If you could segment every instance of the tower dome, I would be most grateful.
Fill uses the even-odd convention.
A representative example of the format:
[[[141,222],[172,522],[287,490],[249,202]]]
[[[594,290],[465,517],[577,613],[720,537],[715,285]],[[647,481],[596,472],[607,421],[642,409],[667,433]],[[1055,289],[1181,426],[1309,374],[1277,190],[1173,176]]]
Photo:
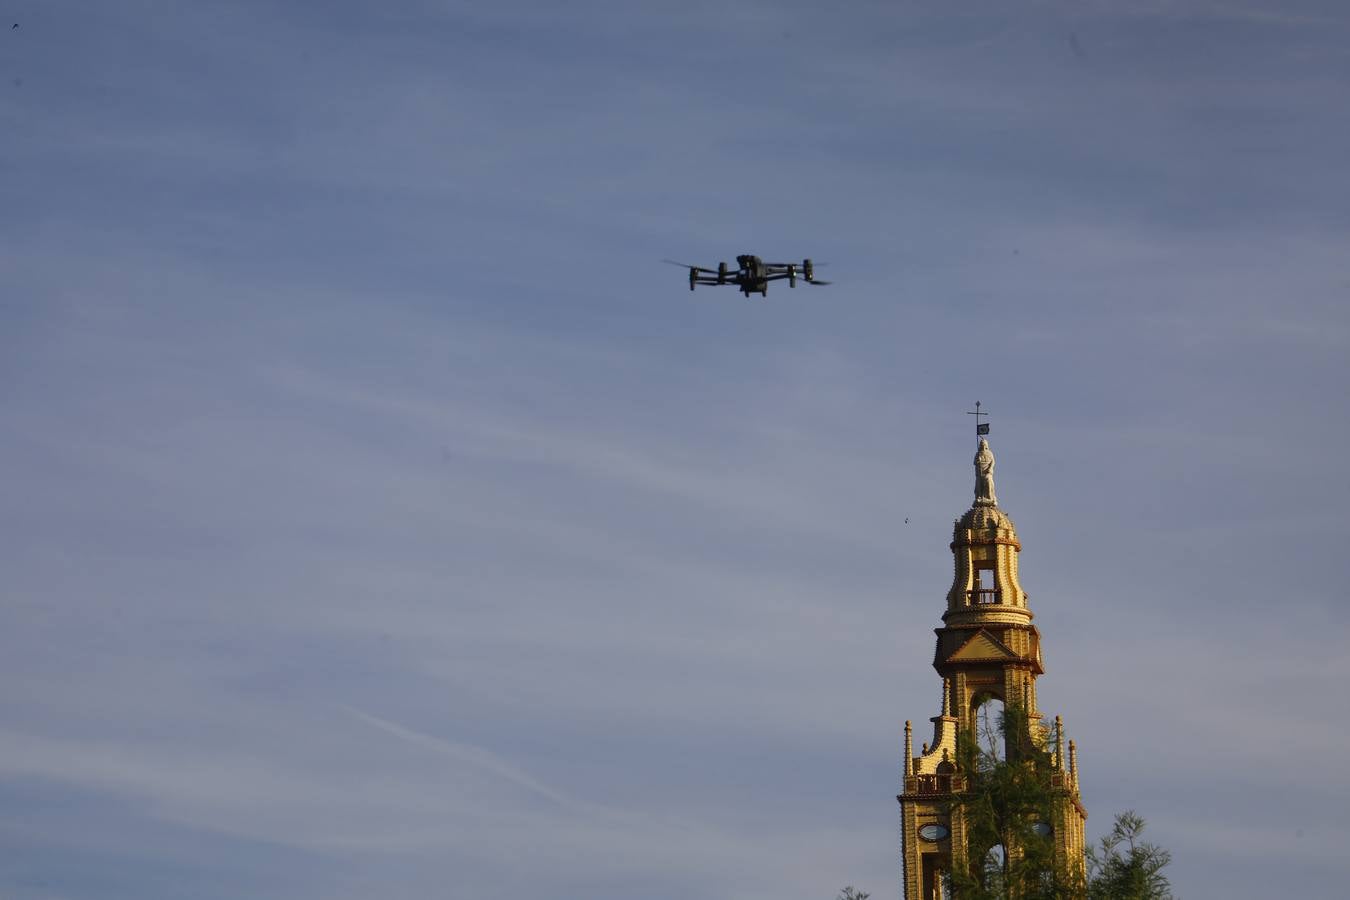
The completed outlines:
[[[1007,513],[997,506],[973,506],[957,520],[957,529],[979,530],[983,531],[998,530],[1009,532],[1015,537],[1015,526]]]

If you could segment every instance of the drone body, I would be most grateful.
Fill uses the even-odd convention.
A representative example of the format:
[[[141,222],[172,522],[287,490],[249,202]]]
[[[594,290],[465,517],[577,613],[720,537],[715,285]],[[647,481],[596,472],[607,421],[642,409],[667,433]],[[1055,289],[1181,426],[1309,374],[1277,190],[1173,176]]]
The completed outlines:
[[[689,269],[689,286],[691,291],[699,285],[734,285],[748,298],[754,292],[767,297],[768,282],[787,279],[790,287],[795,288],[799,277],[809,284],[823,285],[829,282],[815,280],[813,263],[810,259],[804,259],[800,265],[793,263],[767,263],[757,256],[744,254],[737,257],[737,269],[730,269],[726,262],[721,262],[716,269],[706,268],[668,261]]]

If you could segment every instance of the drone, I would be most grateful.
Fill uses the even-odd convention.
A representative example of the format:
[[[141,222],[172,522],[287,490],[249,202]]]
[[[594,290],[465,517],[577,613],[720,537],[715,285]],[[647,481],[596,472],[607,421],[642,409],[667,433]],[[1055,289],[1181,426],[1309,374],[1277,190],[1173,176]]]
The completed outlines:
[[[811,259],[804,259],[800,265],[793,263],[767,263],[756,256],[745,254],[736,257],[738,269],[731,269],[726,262],[720,262],[715,270],[668,260],[664,262],[689,269],[689,287],[692,292],[699,285],[734,285],[748,298],[752,292],[759,292],[761,296],[767,296],[768,282],[787,279],[790,287],[795,288],[799,276],[805,283],[816,285],[826,285],[832,282],[817,280],[814,276],[814,267]]]

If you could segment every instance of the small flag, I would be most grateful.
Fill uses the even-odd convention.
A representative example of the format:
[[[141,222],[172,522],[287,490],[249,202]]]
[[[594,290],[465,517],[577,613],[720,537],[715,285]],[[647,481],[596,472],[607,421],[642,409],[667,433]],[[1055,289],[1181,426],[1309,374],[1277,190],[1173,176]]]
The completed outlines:
[[[990,423],[979,423],[977,426],[977,435],[986,435],[990,433]]]

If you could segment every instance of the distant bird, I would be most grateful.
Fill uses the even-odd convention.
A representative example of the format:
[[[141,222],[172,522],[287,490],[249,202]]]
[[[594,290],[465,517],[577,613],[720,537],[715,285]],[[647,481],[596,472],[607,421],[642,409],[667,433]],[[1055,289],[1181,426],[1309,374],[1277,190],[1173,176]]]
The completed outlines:
[[[909,523],[909,519],[907,516],[904,520],[905,524]]]
[[[14,23],[11,30],[17,29],[19,28],[19,24],[18,23]]]
[[[1083,49],[1076,32],[1070,32],[1069,41],[1071,48],[1075,55],[1081,59],[1086,58],[1086,54]]]

